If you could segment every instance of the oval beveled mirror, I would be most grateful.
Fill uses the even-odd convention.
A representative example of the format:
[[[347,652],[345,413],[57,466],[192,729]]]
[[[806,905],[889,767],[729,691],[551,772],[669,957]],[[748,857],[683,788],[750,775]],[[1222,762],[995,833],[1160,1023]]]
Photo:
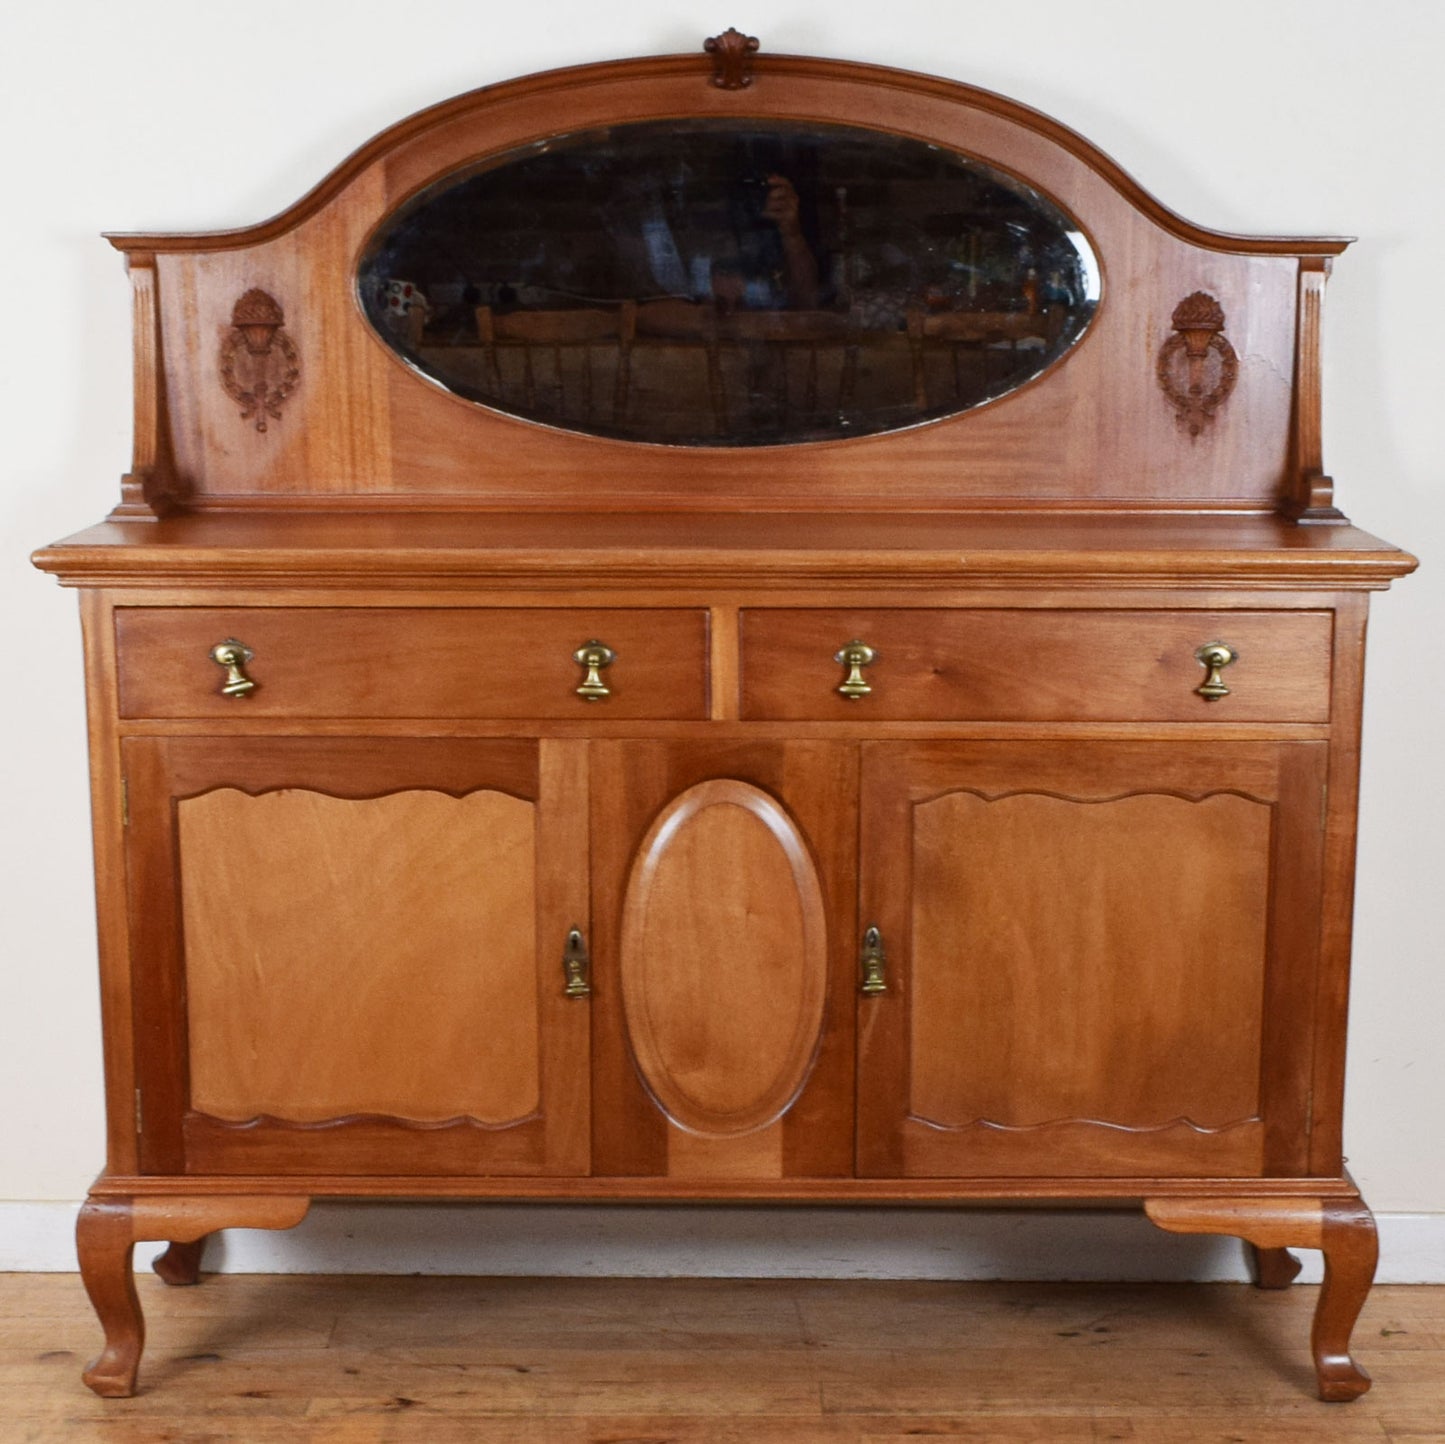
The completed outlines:
[[[864,128],[811,123],[680,120],[629,124],[557,137],[449,174],[383,221],[364,250],[357,278],[362,309],[385,343],[422,374],[459,396],[513,415],[577,432],[647,443],[700,446],[776,445],[870,435],[956,414],[1006,394],[1050,367],[1083,335],[1099,303],[1100,267],[1078,223],[1020,181],[943,147]]]

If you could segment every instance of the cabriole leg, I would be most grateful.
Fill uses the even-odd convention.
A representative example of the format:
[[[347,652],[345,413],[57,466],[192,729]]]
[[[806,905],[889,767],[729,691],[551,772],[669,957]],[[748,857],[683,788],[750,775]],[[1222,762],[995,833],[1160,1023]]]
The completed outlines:
[[[1259,1289],[1287,1289],[1301,1270],[1301,1261],[1286,1248],[1262,1248],[1247,1242],[1246,1249],[1254,1282]]]
[[[132,1255],[134,1240],[131,1200],[88,1201],[81,1209],[77,1223],[77,1250],[82,1280],[106,1336],[103,1351],[83,1372],[83,1382],[101,1397],[128,1397],[134,1394],[137,1370],[144,1343],[144,1321],[134,1282]]]
[[[1312,1329],[1312,1345],[1322,1399],[1347,1402],[1370,1389],[1370,1376],[1354,1362],[1349,1351],[1350,1336],[1373,1282],[1378,1258],[1377,1235],[1373,1215],[1360,1199],[1326,1202],[1323,1226],[1324,1279]]]
[[[154,1272],[168,1285],[177,1287],[195,1285],[198,1281],[207,1236],[196,1240],[185,1242],[171,1241],[164,1253],[156,1257],[152,1265]]]
[[[1358,1195],[1332,1198],[1162,1198],[1145,1200],[1145,1212],[1160,1228],[1179,1233],[1234,1235],[1243,1239],[1254,1248],[1261,1287],[1278,1287],[1288,1283],[1298,1265],[1287,1252],[1290,1247],[1321,1248],[1325,1261],[1325,1279],[1315,1311],[1311,1340],[1320,1398],[1332,1403],[1353,1400],[1370,1388],[1370,1375],[1354,1361],[1349,1351],[1350,1336],[1373,1281],[1377,1257],[1376,1229],[1370,1212]]]
[[[167,1251],[157,1263],[157,1272],[169,1282],[193,1283],[205,1237],[223,1227],[286,1229],[299,1223],[309,1209],[309,1197],[231,1196],[176,1198],[114,1198],[103,1196],[90,1199],[81,1209],[77,1227],[77,1246],[82,1280],[104,1330],[106,1343],[101,1355],[84,1371],[83,1381],[101,1397],[129,1397],[135,1393],[137,1371],[144,1343],[144,1320],[134,1282],[132,1255],[136,1241],[170,1241]]]

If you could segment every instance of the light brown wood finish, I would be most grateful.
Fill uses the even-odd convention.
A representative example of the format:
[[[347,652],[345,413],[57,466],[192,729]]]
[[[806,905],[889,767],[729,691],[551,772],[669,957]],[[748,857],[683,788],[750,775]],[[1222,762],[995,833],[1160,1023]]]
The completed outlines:
[[[1259,1110],[1260,1017],[1240,1014],[1238,999],[1262,996],[1265,977],[1270,811],[1261,801],[1221,792],[1196,800],[1151,791],[1105,800],[1025,793],[996,797],[957,790],[914,803],[909,1112],[915,1117],[953,1129],[980,1123],[1027,1129],[1081,1117],[1149,1131],[1184,1119],[1198,1129],[1223,1130],[1253,1122]]]
[[[479,91],[395,129],[289,213],[262,227],[218,237],[116,237],[121,248],[155,253],[177,474],[193,484],[196,500],[326,493],[365,496],[447,495],[462,505],[529,501],[569,510],[602,489],[639,507],[691,505],[699,495],[742,505],[783,497],[883,511],[896,503],[1088,499],[1107,505],[1157,501],[1163,476],[1170,496],[1200,505],[1278,507],[1288,490],[1299,257],[1337,254],[1342,240],[1258,241],[1203,231],[1166,212],[1081,138],[1026,108],[971,88],[871,67],[763,55],[754,85],[734,93],[711,88],[700,59],[675,57],[575,70]],[[1088,338],[1050,378],[980,412],[882,438],[775,449],[766,467],[741,467],[727,448],[691,448],[682,468],[660,449],[597,441],[528,425],[450,396],[421,381],[371,335],[348,292],[320,280],[347,270],[381,215],[435,179],[480,157],[563,133],[617,123],[620,107],[629,121],[697,114],[857,123],[920,137],[1022,176],[1076,217],[1106,263],[1106,297]],[[1237,389],[1209,447],[1192,445],[1157,392],[1151,360],[1119,365],[1143,336],[1152,352],[1168,334],[1167,318],[1178,301],[1205,284],[1251,341]],[[331,360],[309,372],[286,417],[254,445],[213,377],[214,334],[241,293],[258,284],[278,299],[302,354]]]
[[[1086,612],[770,609],[747,608],[741,613],[742,717],[749,719],[917,719],[1243,721],[1328,720],[1332,620],[1325,612]],[[845,675],[834,655],[851,638],[862,639],[878,654],[865,673],[873,692],[862,699],[848,699],[836,690]],[[1230,695],[1210,702],[1196,693],[1207,674],[1195,654],[1201,646],[1222,640],[1239,655],[1223,672]]]
[[[201,1264],[203,1260],[206,1237],[186,1242],[172,1241],[164,1252],[153,1261],[153,1270],[162,1281],[173,1287],[193,1286],[199,1282]]]
[[[581,744],[520,742],[167,742],[135,739],[123,749],[133,813],[129,842],[140,992],[136,1024],[147,1036],[171,1039],[175,1054],[151,1056],[138,1081],[143,1155],[152,1169],[204,1172],[304,1171],[335,1166],[371,1171],[383,1158],[417,1172],[573,1173],[586,1168],[587,1028],[586,1003],[565,997],[562,958],[567,932],[586,920],[585,759]],[[162,904],[179,878],[180,910]]]
[[[290,587],[304,594],[334,588],[431,594],[441,587],[484,593],[538,587],[558,606],[561,592],[607,590],[613,605],[649,606],[655,587],[702,588],[710,600],[739,587],[943,590],[1010,588],[1021,606],[1031,592],[1114,587],[1167,589],[1177,606],[1185,592],[1226,593],[1241,586],[1225,604],[1247,609],[1269,590],[1380,588],[1416,569],[1417,559],[1352,527],[1302,527],[1275,517],[1156,513],[1116,516],[1072,508],[984,512],[900,511],[877,516],[796,513],[800,504],[694,516],[636,512],[598,495],[585,511],[469,516],[445,510],[375,508],[356,514],[337,501],[321,516],[284,506],[185,515],[142,527],[105,522],[34,554],[34,563],[72,585],[170,587],[233,589]],[[812,592],[811,605],[836,605],[827,593]]]
[[[1321,965],[1312,1002],[1313,1028],[1318,1041],[1312,1079],[1311,1170],[1331,1171],[1343,1156],[1345,1053],[1349,1000],[1358,796],[1361,746],[1367,609],[1358,598],[1344,598],[1336,613],[1335,688],[1323,873],[1328,882],[1321,921]]]
[[[112,517],[149,521],[176,509],[174,470],[170,450],[170,430],[162,386],[165,372],[157,290],[157,264],[154,254],[134,250],[125,256],[132,289],[132,326],[134,342],[133,386],[134,390],[132,468],[121,480],[121,501],[111,513]]]
[[[828,980],[829,933],[820,883],[805,840],[783,808],[764,791],[731,779],[718,779],[693,785],[661,810],[638,849],[623,902],[620,972],[629,1043],[643,1079],[672,1122],[705,1139],[747,1134],[774,1122],[795,1100],[819,1047]]]
[[[1366,594],[1411,571],[1414,558],[1338,521],[1320,447],[1319,334],[1324,272],[1345,241],[1229,237],[1182,222],[1076,135],[1020,105],[961,85],[864,66],[762,55],[749,88],[720,91],[703,56],[653,59],[541,76],[461,97],[392,128],[273,222],[227,235],[125,238],[136,324],[136,443],[117,518],[36,554],[35,564],[84,591],[109,1158],[81,1221],[81,1268],[110,1340],[92,1387],[128,1392],[143,1336],[128,1260],[136,1236],[166,1238],[165,1278],[194,1279],[202,1234],[235,1222],[294,1219],[311,1196],[928,1203],[1145,1200],[1161,1223],[1248,1238],[1265,1285],[1288,1281],[1287,1245],[1323,1246],[1330,1263],[1313,1348],[1327,1398],[1361,1391],[1347,1339],[1373,1270],[1373,1229],[1343,1165],[1341,1120]],[[998,166],[1076,217],[1104,270],[1098,315],[1060,365],[977,411],[889,434],[782,447],[644,446],[529,424],[439,391],[379,342],[355,303],[357,253],[392,210],[442,174],[550,136],[651,118],[866,122]],[[773,350],[781,411],[848,390],[846,311],[730,316],[674,297],[583,340],[568,316],[535,323],[516,383],[535,392],[558,351],[616,346],[618,388],[592,410],[653,404],[660,378],[684,367],[721,428],[739,339]],[[1233,393],[1192,436],[1157,381],[1176,306],[1199,291],[1213,298],[1239,362]],[[241,415],[219,351],[239,297],[260,289],[283,311],[299,379],[263,432]],[[1038,284],[983,318],[915,316],[857,364],[885,366],[927,401],[950,381],[929,333],[1028,330]],[[844,701],[835,653],[855,636],[877,649],[867,698]],[[593,638],[614,650],[606,700],[581,699],[575,650]],[[251,695],[228,698],[210,649],[231,637],[250,649]],[[885,938],[887,992],[861,995],[860,940],[872,924]],[[1233,646],[1224,698],[1204,700],[1199,646]],[[891,1393],[847,1377],[829,1386],[834,1413]]]
[[[458,798],[420,790],[352,800],[294,788],[257,797],[226,789],[180,800],[177,806],[192,1109],[217,1119],[241,1122],[263,1115],[298,1124],[368,1113],[436,1124],[465,1116],[493,1127],[515,1124],[540,1109],[539,950],[531,924],[537,915],[535,803],[481,790]]]
[[[1296,358],[1296,395],[1292,471],[1295,478],[1293,493],[1284,506],[1285,513],[1305,525],[1341,525],[1347,520],[1334,504],[1334,482],[1323,470],[1323,429],[1321,332],[1324,287],[1331,267],[1330,257],[1301,257],[1299,274],[1298,335]]]
[[[1282,1250],[1290,1245],[1323,1249],[1325,1259],[1325,1281],[1318,1299],[1311,1333],[1320,1397],[1328,1402],[1350,1401],[1371,1388],[1371,1376],[1355,1362],[1350,1353],[1350,1337],[1371,1285],[1377,1264],[1378,1247],[1374,1218],[1361,1199],[1349,1196],[1311,1200],[1246,1200],[1222,1203],[1216,1200],[1147,1199],[1145,1212],[1160,1227],[1179,1233],[1220,1233],[1241,1236],[1257,1249]]]
[[[593,1112],[593,1172],[670,1176],[704,1189],[719,1178],[842,1175],[852,1171],[851,1031],[844,1021],[854,973],[854,912],[849,890],[857,844],[851,823],[857,758],[852,747],[829,743],[753,744],[592,743],[595,903],[594,1087],[609,1103]],[[646,983],[664,989],[663,1005],[677,1009],[670,989],[696,988],[699,1016],[690,1029],[698,1086],[713,1107],[681,1105],[686,1129],[667,1117],[668,1084],[659,1099],[643,1085],[650,1071],[665,1073],[670,1063],[650,1029],[634,1032],[638,995],[639,945],[677,971],[675,980],[653,972]],[[678,902],[696,909],[662,917],[658,936],[647,938],[647,898],[634,879],[670,867],[668,849],[679,844],[690,854],[701,896]],[[770,1055],[745,1060],[745,1079],[728,1083],[718,1070],[739,1065],[736,1047],[708,1045],[708,1017],[721,1043],[741,1045],[751,1030],[776,1040]],[[691,816],[705,819],[717,807],[744,815],[689,844],[684,811],[674,802],[691,794]],[[725,1092],[741,1087],[748,1098],[744,1114],[754,1131],[731,1134],[721,1114],[739,1103]],[[738,872],[723,854],[736,845],[760,853],[766,875]],[[779,904],[797,929],[791,940],[776,931]],[[785,1039],[778,1031],[778,1013],[793,1020]],[[758,1128],[777,1109],[786,1109],[777,1123]],[[694,878],[677,874],[674,883],[686,890]],[[677,826],[669,838],[661,825],[670,817]]]
[[[1085,752],[1058,743],[867,744],[863,772],[862,915],[880,929],[891,958],[888,993],[859,999],[859,1171],[875,1176],[1069,1174],[1134,1170],[1174,1175],[1305,1171],[1309,1050],[1302,1036],[1274,1030],[1265,1049],[1261,1028],[1316,976],[1317,937],[1296,899],[1318,873],[1323,748],[1310,744],[1213,746],[1207,754],[1169,743],[1096,743]],[[1257,1014],[1242,1016],[1244,998],[1259,1000]]]
[[[297,1225],[308,1211],[310,1199],[278,1196],[238,1197],[219,1197],[90,1200],[82,1207],[77,1222],[77,1245],[83,1282],[105,1332],[105,1348],[84,1373],[85,1384],[104,1398],[128,1397],[135,1392],[137,1369],[146,1338],[131,1260],[135,1242],[165,1238],[181,1244],[194,1243],[224,1225],[283,1230]]]
[[[706,717],[706,614],[701,611],[538,609],[436,610],[423,615],[393,609],[189,609],[178,613],[147,608],[118,611],[121,715],[231,719],[239,711],[264,717],[582,717],[595,709],[612,718]],[[213,646],[234,636],[256,654],[245,670],[257,689],[243,699],[222,695],[223,670],[209,657]],[[601,675],[612,695],[591,702],[576,693],[585,675],[573,654],[591,639],[606,643],[617,656]]]
[[[1288,1288],[1300,1272],[1302,1265],[1300,1260],[1286,1248],[1264,1247],[1248,1243],[1247,1251],[1256,1287],[1273,1290]]]

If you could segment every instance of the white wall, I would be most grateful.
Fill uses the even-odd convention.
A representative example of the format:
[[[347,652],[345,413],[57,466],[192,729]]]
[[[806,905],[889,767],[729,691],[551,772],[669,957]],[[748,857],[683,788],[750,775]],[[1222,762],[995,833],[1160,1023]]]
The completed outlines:
[[[1445,228],[1437,58],[1445,44],[1445,8],[1430,0],[1215,0],[1204,6],[1125,0],[1034,0],[1029,6],[913,0],[713,5],[645,0],[614,8],[583,0],[488,6],[475,0],[413,0],[402,8],[349,0],[257,0],[235,7],[176,0],[56,0],[8,8],[0,26],[5,167],[0,366],[0,697],[5,771],[0,830],[4,1001],[0,1017],[0,1266],[54,1266],[69,1208],[20,1208],[29,1201],[74,1202],[102,1160],[99,1056],[79,651],[74,598],[26,567],[27,550],[97,519],[112,503],[129,454],[129,300],[119,258],[96,236],[101,229],[210,229],[255,221],[285,206],[376,130],[435,99],[532,70],[629,54],[689,50],[730,23],[762,36],[764,48],[875,61],[967,80],[1025,100],[1084,132],[1173,208],[1204,224],[1249,232],[1354,233],[1362,239],[1338,264],[1327,302],[1327,463],[1356,522],[1416,550],[1426,567],[1376,602],[1367,719],[1347,1135],[1353,1170],[1377,1212],[1410,1216],[1420,1271],[1445,1280],[1444,979],[1435,909],[1445,851],[1441,813],[1445,512],[1438,460],[1444,400],[1439,252]],[[826,1255],[838,1218],[822,1212],[750,1235],[727,1256],[741,1267],[799,1269]],[[632,1210],[613,1224],[619,1268],[656,1227]],[[390,1251],[373,1236],[352,1241],[351,1264],[382,1267]],[[457,1215],[440,1210],[414,1220],[444,1236]],[[512,1260],[523,1272],[546,1254],[545,1240]],[[290,1266],[306,1266],[305,1235],[291,1245]],[[917,1224],[879,1223],[892,1236]]]

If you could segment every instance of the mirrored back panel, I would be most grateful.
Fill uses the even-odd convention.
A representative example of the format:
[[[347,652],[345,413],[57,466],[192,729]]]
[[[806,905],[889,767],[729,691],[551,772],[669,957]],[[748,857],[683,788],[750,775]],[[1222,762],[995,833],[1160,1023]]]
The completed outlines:
[[[364,248],[356,281],[363,311],[384,342],[413,368],[456,395],[506,413],[574,432],[656,444],[733,447],[833,440],[886,432],[962,412],[1011,392],[1058,361],[1084,335],[1100,300],[1099,262],[1079,225],[1053,203],[1011,176],[945,148],[895,134],[835,124],[758,120],[681,119],[625,124],[559,136],[450,173],[386,218]]]

